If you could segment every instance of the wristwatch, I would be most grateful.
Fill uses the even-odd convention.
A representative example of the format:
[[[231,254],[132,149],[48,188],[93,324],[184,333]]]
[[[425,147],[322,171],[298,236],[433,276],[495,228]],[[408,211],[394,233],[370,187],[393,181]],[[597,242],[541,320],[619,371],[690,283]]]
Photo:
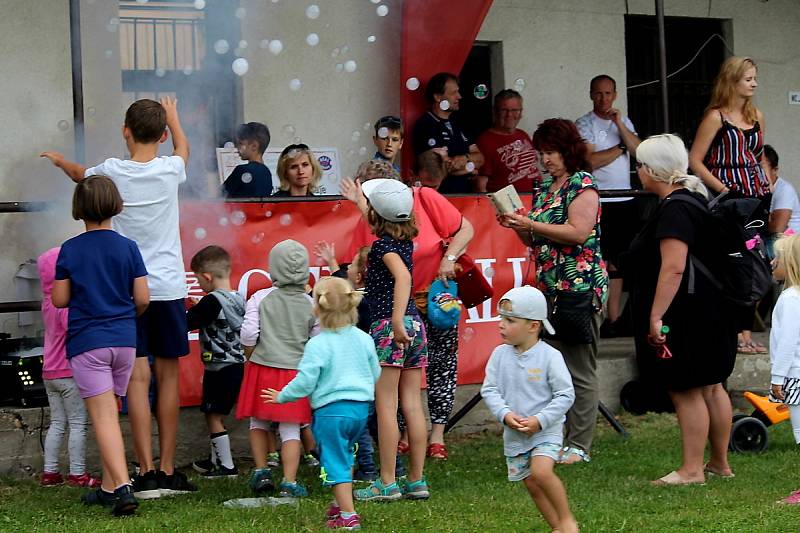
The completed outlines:
[[[446,257],[447,260],[453,262],[454,262],[457,260],[457,256],[456,256],[452,254],[447,254]]]
[[[626,145],[627,144],[621,143],[618,146],[618,148],[622,150],[623,153],[625,153],[629,150],[628,149]]]

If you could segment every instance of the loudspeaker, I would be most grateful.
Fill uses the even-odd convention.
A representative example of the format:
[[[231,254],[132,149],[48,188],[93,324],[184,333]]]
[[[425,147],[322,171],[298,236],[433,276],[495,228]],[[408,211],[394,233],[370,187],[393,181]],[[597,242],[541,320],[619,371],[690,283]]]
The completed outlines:
[[[42,378],[43,354],[42,339],[22,338],[7,338],[0,340],[0,405],[26,407],[38,407],[47,405],[47,396]]]

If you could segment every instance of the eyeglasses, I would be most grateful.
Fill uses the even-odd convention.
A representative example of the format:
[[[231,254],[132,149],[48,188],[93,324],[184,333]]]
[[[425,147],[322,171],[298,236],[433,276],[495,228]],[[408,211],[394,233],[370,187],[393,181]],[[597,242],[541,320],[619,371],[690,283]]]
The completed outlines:
[[[522,113],[523,109],[522,108],[508,109],[503,108],[499,108],[497,111],[502,114],[518,114]]]

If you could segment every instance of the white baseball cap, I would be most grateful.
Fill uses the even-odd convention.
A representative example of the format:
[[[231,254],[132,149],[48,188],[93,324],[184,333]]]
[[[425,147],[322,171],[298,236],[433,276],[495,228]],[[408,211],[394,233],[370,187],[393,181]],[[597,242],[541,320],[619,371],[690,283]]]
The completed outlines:
[[[555,331],[548,319],[548,308],[546,300],[542,292],[536,288],[526,285],[525,286],[517,287],[506,292],[500,299],[498,303],[498,313],[502,316],[512,317],[531,320],[540,320],[548,333],[554,335]],[[499,304],[505,300],[511,303],[511,310],[502,309]]]
[[[363,182],[361,188],[373,209],[383,218],[392,222],[404,222],[410,219],[414,202],[412,190],[402,182],[391,179],[377,178]]]

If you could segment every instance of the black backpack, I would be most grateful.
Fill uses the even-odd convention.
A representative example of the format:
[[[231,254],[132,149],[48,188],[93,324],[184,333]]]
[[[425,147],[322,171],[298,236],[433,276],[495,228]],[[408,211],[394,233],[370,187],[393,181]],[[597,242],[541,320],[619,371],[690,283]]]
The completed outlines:
[[[768,293],[772,284],[772,275],[770,263],[762,240],[758,238],[756,228],[764,226],[763,214],[760,210],[762,200],[755,198],[728,198],[726,194],[722,194],[706,204],[691,195],[672,195],[669,200],[677,200],[692,204],[710,214],[710,219],[715,227],[711,228],[718,237],[716,241],[719,246],[718,272],[714,273],[694,255],[690,253],[689,272],[689,292],[693,293],[695,269],[701,272],[715,287],[721,291],[729,302],[742,306],[753,306]],[[749,248],[746,242],[756,239]]]

